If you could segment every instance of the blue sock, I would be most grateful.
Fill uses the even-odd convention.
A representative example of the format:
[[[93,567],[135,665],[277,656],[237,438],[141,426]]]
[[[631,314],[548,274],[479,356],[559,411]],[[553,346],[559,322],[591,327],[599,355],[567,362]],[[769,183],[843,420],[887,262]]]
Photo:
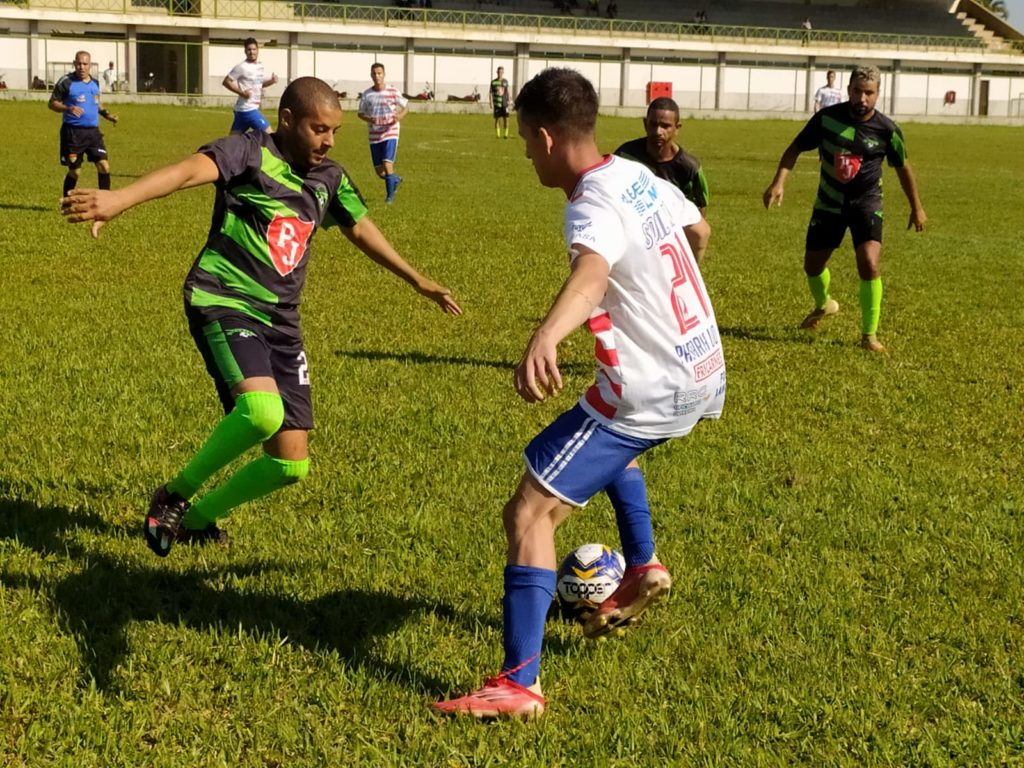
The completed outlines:
[[[650,511],[643,474],[639,467],[626,468],[617,478],[604,489],[615,511],[623,553],[627,567],[646,564],[654,554],[655,549]]]
[[[505,655],[502,671],[517,670],[508,676],[512,681],[528,687],[536,682],[539,672],[545,620],[555,593],[557,573],[553,570],[519,565],[507,565],[504,571],[503,626],[504,649]]]
[[[386,186],[386,193],[387,197],[391,197],[394,193],[395,189],[397,185],[396,180],[396,176],[393,174],[387,174],[384,178]]]

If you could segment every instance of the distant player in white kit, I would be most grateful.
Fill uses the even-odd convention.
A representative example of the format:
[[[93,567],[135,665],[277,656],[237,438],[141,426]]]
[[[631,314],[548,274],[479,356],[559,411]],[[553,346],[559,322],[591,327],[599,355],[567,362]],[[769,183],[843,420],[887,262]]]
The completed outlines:
[[[394,168],[400,131],[400,122],[408,112],[408,102],[397,89],[385,83],[385,69],[382,63],[374,63],[371,67],[372,86],[361,93],[358,109],[358,117],[369,125],[368,135],[372,160],[376,174],[385,182],[386,194],[385,202],[390,205],[393,201],[395,192],[403,178],[394,173]]]
[[[263,93],[263,89],[279,82],[276,73],[265,79],[263,64],[258,61],[259,50],[257,41],[253,38],[247,38],[244,42],[245,60],[234,67],[225,77],[222,83],[224,87],[238,96],[234,109],[234,118],[230,133],[235,134],[243,134],[250,130],[271,132],[271,126],[260,112]]]
[[[827,73],[827,81],[826,85],[819,87],[815,94],[814,111],[816,112],[844,101],[844,95],[840,89],[835,86],[836,72],[830,69]]]
[[[696,262],[711,236],[708,223],[675,186],[657,177],[643,164],[599,153],[594,134],[599,100],[591,83],[572,69],[547,69],[529,81],[515,101],[519,130],[541,185],[564,190],[568,200],[563,223],[571,272],[515,369],[515,388],[527,402],[538,402],[558,393],[563,383],[557,363],[557,344],[584,322],[595,337],[596,380],[575,405],[543,430],[524,450],[526,469],[502,516],[508,545],[504,581],[504,660],[500,673],[471,694],[435,704],[437,711],[487,718],[502,715],[536,717],[545,710],[538,675],[545,619],[556,589],[555,529],[569,513],[603,490],[612,502],[627,568],[619,587],[590,615],[582,631],[591,640],[620,631],[671,589],[671,577],[656,555],[645,481],[636,457],[671,438],[688,434],[700,420],[720,417],[726,396],[725,364],[716,319]]]

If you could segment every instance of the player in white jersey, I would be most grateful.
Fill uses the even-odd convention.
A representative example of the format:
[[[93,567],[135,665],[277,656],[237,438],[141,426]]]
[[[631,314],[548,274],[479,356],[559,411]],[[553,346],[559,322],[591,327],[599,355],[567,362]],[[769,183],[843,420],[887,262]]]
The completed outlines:
[[[385,203],[389,204],[393,202],[395,192],[403,178],[394,173],[394,168],[400,131],[400,122],[408,113],[408,101],[397,89],[385,84],[385,70],[382,64],[374,63],[371,68],[372,86],[361,93],[358,109],[358,117],[369,125],[369,142],[372,161],[377,175],[384,180],[386,191]]]
[[[619,632],[668,591],[672,580],[656,555],[645,483],[636,458],[672,437],[686,435],[702,419],[720,417],[725,397],[725,365],[715,316],[697,265],[711,231],[697,209],[672,185],[654,176],[643,164],[600,154],[594,137],[598,98],[591,83],[572,69],[546,69],[530,81],[515,100],[519,131],[542,186],[563,189],[569,201],[563,222],[571,272],[543,321],[533,334],[515,371],[515,388],[527,402],[538,402],[558,393],[563,383],[557,363],[558,343],[584,322],[596,338],[597,379],[576,405],[543,430],[525,449],[526,471],[502,515],[509,549],[504,576],[504,660],[500,674],[469,695],[434,704],[438,711],[488,717],[501,715],[538,716],[546,705],[538,682],[545,618],[556,588],[554,531],[569,513],[603,490],[612,502],[627,568],[618,589],[593,612],[584,626],[584,635],[592,639]]]
[[[244,42],[245,60],[234,67],[222,81],[224,87],[238,96],[234,109],[234,117],[231,129],[231,134],[243,134],[250,130],[271,131],[270,123],[260,114],[260,106],[262,101],[263,89],[278,82],[277,76],[273,72],[270,78],[265,78],[263,64],[258,61],[259,50],[257,41],[253,38],[247,38]]]
[[[827,73],[827,84],[818,88],[815,94],[814,112],[817,112],[824,108],[837,104],[843,101],[843,94],[841,90],[835,86],[836,72],[830,69]]]

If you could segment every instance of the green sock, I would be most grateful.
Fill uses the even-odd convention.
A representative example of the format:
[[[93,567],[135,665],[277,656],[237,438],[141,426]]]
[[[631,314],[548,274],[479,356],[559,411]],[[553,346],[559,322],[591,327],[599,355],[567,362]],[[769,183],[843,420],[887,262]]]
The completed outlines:
[[[187,499],[191,498],[208,478],[249,449],[266,440],[280,429],[284,417],[283,402],[279,394],[270,392],[248,392],[238,396],[233,410],[224,417],[189,463],[167,486],[168,491]]]
[[[280,459],[264,454],[239,469],[223,484],[201,498],[189,508],[183,522],[185,527],[193,530],[205,528],[209,524],[224,516],[235,507],[266,495],[282,487],[298,482],[308,474],[309,463],[307,459],[296,461]]]
[[[859,299],[862,315],[862,332],[866,335],[875,335],[879,322],[882,297],[882,282],[879,277],[872,280],[860,280]]]
[[[500,129],[497,125],[495,128],[495,132],[496,138],[500,138]]]
[[[821,274],[816,276],[807,276],[808,285],[813,298],[815,302],[815,308],[819,310],[824,309],[828,301],[829,297],[830,273],[828,268],[825,268]]]

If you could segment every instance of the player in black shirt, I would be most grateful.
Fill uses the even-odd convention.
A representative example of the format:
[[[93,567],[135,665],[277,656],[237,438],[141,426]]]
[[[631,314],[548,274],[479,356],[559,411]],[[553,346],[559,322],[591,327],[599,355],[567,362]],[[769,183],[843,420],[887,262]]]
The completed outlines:
[[[313,425],[309,388],[309,366],[303,346],[298,309],[312,237],[319,226],[336,227],[365,254],[400,277],[448,313],[462,313],[449,290],[417,273],[394,249],[366,213],[364,202],[342,167],[327,158],[342,116],[337,96],[325,82],[309,76],[292,81],[281,97],[277,132],[231,135],[206,145],[188,159],[153,172],[117,191],[73,190],[62,201],[64,215],[72,222],[91,221],[94,238],[103,224],[137,204],[202,184],[215,183],[217,192],[210,233],[185,282],[185,304],[190,330],[213,378],[226,415],[194,457],[176,477],[156,490],[142,526],[149,547],[165,557],[175,542],[226,541],[226,536],[215,523],[236,506],[303,479],[309,471],[307,433]],[[200,487],[217,471],[261,443],[264,453],[192,503]]]
[[[839,312],[839,305],[829,294],[830,275],[827,262],[849,227],[854,246],[860,282],[859,298],[862,315],[862,348],[882,353],[886,350],[876,337],[882,296],[880,257],[882,234],[882,163],[884,159],[894,167],[911,209],[908,227],[922,232],[927,218],[920,200],[900,129],[893,121],[875,109],[879,92],[880,72],[874,65],[854,68],[848,87],[849,101],[820,110],[813,116],[783,154],[773,182],[763,194],[765,208],[782,204],[785,182],[800,153],[818,148],[821,167],[819,187],[807,234],[804,267],[816,308],[801,322],[801,328],[814,329],[826,318]]]
[[[617,155],[643,163],[657,175],[675,185],[705,215],[709,197],[708,185],[699,160],[682,149],[675,141],[678,131],[681,126],[678,105],[672,98],[660,97],[650,103],[644,123],[647,136],[623,144],[615,151]]]

